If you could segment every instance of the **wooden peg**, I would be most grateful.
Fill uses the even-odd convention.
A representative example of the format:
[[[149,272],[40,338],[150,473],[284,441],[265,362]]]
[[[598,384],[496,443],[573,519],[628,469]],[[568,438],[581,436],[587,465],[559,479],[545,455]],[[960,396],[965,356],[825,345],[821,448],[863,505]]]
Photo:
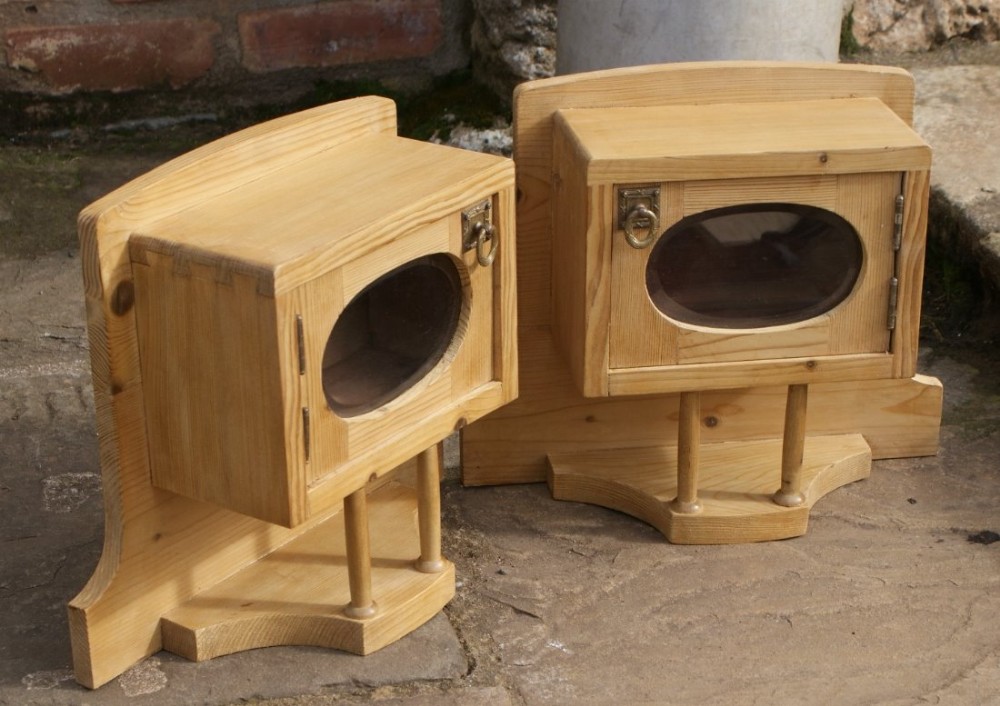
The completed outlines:
[[[700,417],[701,411],[700,392],[681,392],[679,410],[677,460],[677,496],[672,504],[672,509],[677,512],[691,514],[700,512],[702,508],[697,491],[700,450]]]
[[[350,618],[364,619],[372,616],[377,612],[372,593],[370,540],[366,488],[361,488],[346,497],[344,501],[344,513],[346,548],[350,596],[350,603],[343,611]]]
[[[808,384],[795,384],[788,386],[783,437],[781,472],[781,487],[773,497],[774,502],[785,507],[794,507],[805,503],[805,497],[802,491],[802,478],[803,456],[806,426]]]
[[[444,570],[444,563],[441,557],[441,529],[440,476],[442,447],[440,442],[418,454],[417,469],[418,520],[420,540],[420,557],[415,563],[416,570],[426,573],[438,573]]]

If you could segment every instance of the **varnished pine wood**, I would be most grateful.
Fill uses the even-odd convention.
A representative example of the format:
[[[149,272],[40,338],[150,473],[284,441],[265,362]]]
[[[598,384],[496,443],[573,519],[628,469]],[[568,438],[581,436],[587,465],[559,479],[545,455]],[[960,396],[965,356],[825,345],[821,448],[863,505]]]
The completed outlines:
[[[825,379],[834,379],[840,354],[888,353],[888,282],[894,267],[892,216],[901,172],[928,168],[931,150],[900,118],[876,98],[631,108],[571,109],[556,111],[553,152],[559,177],[553,197],[554,229],[553,277],[557,338],[586,396],[698,389],[706,384],[698,369],[687,379],[679,365],[749,362],[782,358],[809,358],[825,367]],[[770,327],[767,334],[700,326],[663,316],[651,303],[647,289],[647,269],[653,247],[638,250],[626,244],[621,229],[605,221],[615,208],[610,191],[624,183],[656,183],[661,191],[660,233],[691,212],[685,204],[689,180],[703,209],[764,200],[809,205],[833,210],[854,227],[864,247],[865,261],[861,276],[847,300],[808,321]],[[885,375],[881,368],[845,367],[843,380]],[[656,366],[669,366],[666,383],[657,380]],[[587,276],[562,274],[564,266]],[[833,189],[816,189],[820,178]],[[761,185],[774,189],[768,198]]]
[[[419,553],[415,492],[393,480],[369,491],[368,504],[370,525],[376,529],[371,536],[373,599],[379,609],[372,617],[358,620],[343,614],[350,600],[343,518],[339,512],[266,556],[179,605],[163,617],[163,648],[189,659],[200,661],[235,652],[278,644],[325,646],[363,655],[385,647],[435,615],[454,594],[454,566],[444,559],[442,571],[431,575],[412,570]]]
[[[324,106],[255,126],[190,152],[134,180],[87,207],[80,215],[79,228],[105,505],[105,546],[92,578],[68,606],[75,678],[94,689],[164,646],[197,659],[272,644],[321,644],[366,653],[400,638],[436,614],[454,592],[454,571],[449,563],[439,575],[414,571],[419,546],[389,563],[406,570],[383,572],[382,532],[375,532],[372,583],[379,614],[364,621],[351,621],[337,607],[348,603],[341,510],[343,498],[363,485],[383,487],[393,468],[469,421],[490,412],[516,394],[516,356],[497,366],[458,362],[454,395],[434,394],[453,403],[429,412],[417,405],[396,436],[369,450],[348,449],[348,429],[313,422],[311,463],[323,466],[304,473],[301,464],[287,478],[298,487],[295,503],[278,502],[299,525],[289,529],[152,486],[149,435],[159,433],[147,417],[146,387],[154,376],[146,365],[165,354],[147,346],[171,341],[168,336],[150,336],[141,351],[137,314],[153,306],[180,306],[182,302],[137,302],[137,270],[157,262],[165,268],[149,275],[197,280],[214,293],[247,284],[241,306],[252,311],[261,298],[273,298],[273,329],[289,434],[301,439],[303,400],[316,392],[301,388],[294,347],[296,306],[326,311],[343,306],[343,271],[321,271],[347,252],[361,263],[367,250],[398,243],[399,227],[379,235],[362,225],[313,258],[299,245],[275,242],[273,252],[247,252],[217,262],[190,242],[166,246],[185,209],[202,213],[214,239],[234,223],[256,228],[263,223],[240,212],[240,203],[254,211],[265,204],[243,202],[237,192],[256,195],[276,206],[260,184],[286,179],[309,192],[284,193],[300,211],[270,231],[274,238],[319,219],[324,202],[358,200],[318,188],[338,172],[338,154],[354,154],[352,166],[360,167],[356,143],[368,144],[384,158],[395,135],[395,106],[387,99],[370,97]],[[511,162],[495,158],[457,157],[471,172],[461,178],[451,175],[446,196],[426,200],[413,214],[414,233],[441,226],[450,251],[460,209],[491,194],[504,248],[476,291],[477,306],[486,306],[485,336],[504,336],[506,340],[469,346],[476,351],[516,345],[514,283],[513,193]],[[386,540],[396,552],[417,543],[416,498],[403,495],[383,507],[407,521]],[[290,584],[275,583],[267,558],[283,547],[292,553],[273,558],[284,570],[298,550],[324,555],[323,572],[308,560]],[[328,333],[306,321],[304,334],[309,350],[321,349]],[[214,200],[230,204],[227,219],[212,218],[205,205]],[[427,166],[429,151],[407,144],[402,150]],[[241,594],[259,596],[261,602],[240,612]],[[176,612],[192,608],[205,621],[189,623]],[[275,253],[290,257],[291,268],[272,267]],[[234,614],[212,613],[223,595]],[[329,555],[331,526],[342,548]],[[366,216],[386,227],[387,210]],[[310,593],[319,586],[301,578],[322,575],[324,589]],[[270,614],[265,607],[287,599],[291,604]],[[327,221],[318,247],[338,225]],[[222,243],[223,248],[240,248],[238,236]],[[373,511],[373,524],[389,523],[385,515]],[[486,370],[486,382],[472,390],[469,386]],[[323,605],[322,615],[295,607]],[[285,448],[301,456],[304,445],[292,443]],[[430,416],[430,429],[411,422]],[[311,184],[299,178],[307,173],[320,180]],[[354,432],[370,440],[370,429]]]
[[[344,500],[343,515],[344,519],[350,600],[349,605],[345,607],[344,612],[348,617],[359,619],[371,618],[377,611],[372,595],[370,532],[367,505],[367,492],[364,487],[348,495]]]
[[[521,392],[519,400],[462,431],[462,481],[468,485],[481,485],[542,482],[546,479],[547,457],[549,453],[656,446],[676,437],[678,402],[677,394],[608,398],[585,398],[580,394],[545,328],[521,330]],[[862,433],[872,449],[873,458],[882,459],[935,454],[938,447],[943,396],[940,381],[920,374],[912,378],[871,380],[864,383],[810,383],[809,433],[823,435]],[[756,387],[702,392],[702,417],[709,421],[702,428],[703,443],[781,437],[788,385],[771,381]]]
[[[780,505],[791,507],[800,506],[806,499],[802,491],[803,479],[803,456],[806,432],[808,385],[796,384],[788,387],[782,443],[780,487],[774,496],[774,501]]]
[[[580,480],[578,485],[598,484],[591,497],[600,504],[643,476],[664,482],[663,459],[676,459],[676,449],[661,450],[648,471],[626,472],[642,449],[659,448],[677,433],[679,388],[662,384],[663,376],[629,368],[644,360],[665,366],[676,363],[674,348],[658,336],[644,336],[646,325],[614,335],[610,356],[615,363],[609,384],[621,397],[586,397],[577,386],[583,356],[559,342],[572,339],[566,328],[601,313],[573,311],[572,306],[606,306],[601,284],[589,283],[591,296],[581,302],[562,291],[562,282],[584,282],[586,266],[562,248],[572,237],[559,229],[580,216],[553,205],[579,189],[580,174],[571,167],[583,154],[576,136],[558,128],[556,112],[583,109],[727,104],[877,98],[907,125],[912,122],[913,80],[905,71],[894,68],[823,64],[710,62],[626,68],[529,82],[515,90],[514,136],[518,186],[518,281],[520,399],[463,431],[463,482],[470,485],[540,481],[546,477],[549,457],[603,455],[607,476],[601,481]],[[715,449],[719,443],[734,442],[735,450],[754,440],[771,439],[766,481],[760,490],[759,521],[743,518],[699,525],[702,515],[673,515],[671,541],[744,541],[773,538],[772,511],[797,516],[798,531],[803,531],[809,508],[781,508],[770,499],[780,479],[780,444],[788,383],[809,384],[809,442],[816,436],[862,434],[875,459],[936,453],[942,400],[940,385],[936,379],[914,374],[915,328],[905,329],[911,346],[873,340],[869,353],[842,360],[840,371],[824,371],[824,365],[808,367],[813,355],[782,364],[785,368],[769,373],[770,361],[744,375],[709,361],[700,382],[707,389],[721,379],[729,389],[702,391],[702,449]],[[661,208],[682,216],[733,203],[733,187],[747,203],[797,200],[831,210],[838,209],[838,195],[872,186],[852,183],[854,176],[826,173],[816,154],[816,173],[791,178],[759,176],[735,180],[739,186],[719,189],[727,179],[696,180],[678,183],[679,193],[661,195]],[[830,463],[854,469],[840,478],[861,478],[858,450]],[[926,171],[915,170],[904,180],[912,190],[925,183]],[[907,214],[908,227],[920,231],[923,218]],[[651,507],[648,493],[627,511]],[[675,486],[661,491],[666,503],[677,493]],[[737,474],[746,469],[736,461],[745,452],[733,451]],[[593,375],[584,375],[587,385],[600,389]],[[902,259],[914,271],[918,258]],[[612,266],[628,261],[611,254]],[[662,517],[661,504],[649,512]],[[651,379],[659,379],[661,387],[649,387]],[[859,372],[865,381],[849,379]],[[703,471],[699,488],[707,487]]]
[[[300,143],[330,148],[364,135],[395,130],[395,109],[390,100],[364,99],[346,105],[326,106],[256,126],[193,151],[138,178],[87,207],[79,216],[79,229],[105,508],[104,545],[99,563],[87,584],[68,606],[75,676],[80,683],[95,689],[160,647],[160,616],[216,577],[227,576],[287,541],[287,534],[274,526],[239,515],[213,512],[206,507],[158,490],[151,486],[134,304],[134,286],[127,245],[129,236],[145,222],[187,205],[193,195],[203,199],[232,188],[234,176],[256,178],[301,159],[302,150],[289,147]],[[140,567],[122,557],[140,555],[148,550],[183,557],[181,565]],[[158,587],[175,580],[174,571],[186,567],[192,578],[166,593]],[[205,543],[202,535],[218,538],[216,543]]]
[[[822,497],[840,486],[868,477],[871,461],[870,449],[861,434],[837,436],[809,436],[806,440],[802,479],[804,502],[796,507],[783,507],[772,501],[773,489],[778,479],[778,461],[781,451],[781,439],[712,443],[702,445],[700,495],[702,510],[695,514],[680,512],[670,502],[678,492],[674,480],[676,448],[671,446],[577,452],[554,453],[549,456],[548,482],[554,498],[599,505],[630,514],[654,526],[671,542],[681,544],[722,544],[778,540],[805,534],[811,507]]]
[[[924,272],[924,259],[926,251],[927,215],[927,204],[930,186],[930,174],[926,171],[906,173],[903,185],[904,205],[902,238],[898,261],[899,290],[898,297],[899,305],[896,318],[896,326],[892,336],[892,348],[894,356],[894,374],[903,377],[916,374],[920,319],[920,310]]]
[[[514,282],[515,238],[506,236],[513,222],[510,161],[378,134],[305,157],[293,168],[149,223],[130,242],[139,306],[147,415],[172,434],[150,438],[153,483],[159,487],[287,526],[296,526],[327,502],[335,503],[372,475],[380,476],[406,459],[382,452],[389,442],[422,427],[437,427],[439,436],[417,447],[402,447],[410,455],[477,416],[469,395],[489,399],[498,381],[506,401],[516,392],[516,359],[495,369],[493,349],[508,335],[516,340],[513,294],[503,294]],[[405,391],[366,414],[344,416],[331,409],[326,394],[325,343],[345,306],[386,272],[420,258],[447,252],[463,286],[458,329],[438,363]],[[493,199],[503,256],[485,268],[463,247],[460,210],[486,198]],[[366,382],[353,372],[343,378],[362,391]],[[379,389],[375,373],[392,368],[388,363],[370,374],[372,389]],[[339,198],[317,198],[317,185]],[[337,492],[311,492],[322,483]],[[298,352],[301,329],[306,350]],[[258,447],[262,462],[253,463]]]
[[[836,100],[768,101],[756,103],[703,104],[648,107],[612,107],[558,110],[554,118],[559,129],[572,132],[577,142],[587,150],[587,183],[678,181],[725,178],[815,175],[899,170],[901,164],[914,169],[927,169],[930,164],[930,150],[911,128],[877,98],[848,98]]]
[[[441,525],[440,474],[442,448],[439,444],[422,452],[417,459],[417,480],[418,514],[420,545],[420,555],[416,563],[416,568],[423,573],[436,573],[444,570],[444,563],[441,556]]]
[[[688,514],[700,512],[702,507],[698,499],[698,486],[700,459],[701,419],[700,391],[680,393],[677,444],[677,495],[672,505],[673,511]]]

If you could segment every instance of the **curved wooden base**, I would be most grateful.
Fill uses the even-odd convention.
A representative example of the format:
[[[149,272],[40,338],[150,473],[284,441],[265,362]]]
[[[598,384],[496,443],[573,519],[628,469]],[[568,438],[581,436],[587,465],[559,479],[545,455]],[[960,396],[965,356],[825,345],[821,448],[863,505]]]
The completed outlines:
[[[339,513],[222,582],[203,591],[161,618],[163,648],[197,662],[244,650],[277,645],[308,645],[336,648],[364,656],[403,637],[438,613],[455,593],[454,565],[444,560],[441,572],[431,574],[417,571],[420,549],[416,526],[416,496],[409,488],[393,484],[371,493],[368,504],[371,529],[373,616],[359,620],[344,615],[350,599],[343,521]]]
[[[842,485],[870,476],[872,451],[861,434],[806,437],[802,478],[803,504],[789,508],[775,503],[772,497],[781,484],[782,439],[703,444],[700,450],[699,512],[678,512],[671,504],[677,494],[677,447],[664,446],[549,455],[548,483],[554,499],[584,502],[618,510],[638,518],[657,528],[670,542],[680,544],[724,544],[775,540],[799,536],[806,533],[810,508],[822,497]]]

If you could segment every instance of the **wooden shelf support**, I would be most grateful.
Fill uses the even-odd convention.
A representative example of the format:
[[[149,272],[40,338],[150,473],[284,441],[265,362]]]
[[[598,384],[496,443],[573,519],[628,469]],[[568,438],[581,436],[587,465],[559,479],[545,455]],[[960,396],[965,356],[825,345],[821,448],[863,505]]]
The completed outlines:
[[[347,496],[344,501],[344,513],[346,548],[350,596],[350,603],[343,611],[350,618],[363,619],[375,616],[376,608],[372,592],[371,556],[366,487],[362,488]]]
[[[415,568],[424,573],[438,573],[444,570],[445,565],[441,555],[440,488],[442,446],[439,442],[418,455],[417,464],[418,521],[420,544],[420,556],[415,563]]]
[[[677,496],[672,505],[673,510],[680,513],[693,514],[701,511],[702,506],[698,498],[698,474],[700,459],[700,431],[701,397],[699,391],[681,393],[679,404],[677,463]]]
[[[785,507],[796,507],[802,505],[805,501],[802,478],[804,444],[805,440],[808,385],[804,384],[788,385],[783,436],[781,470],[781,486],[773,497],[774,502]]]

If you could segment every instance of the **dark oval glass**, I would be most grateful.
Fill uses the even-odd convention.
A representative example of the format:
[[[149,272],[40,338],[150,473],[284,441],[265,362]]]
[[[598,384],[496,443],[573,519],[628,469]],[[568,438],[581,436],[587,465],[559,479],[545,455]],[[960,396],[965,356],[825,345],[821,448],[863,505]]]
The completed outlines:
[[[664,232],[653,246],[646,268],[647,291],[654,305],[665,315],[680,322],[726,329],[758,328],[803,321],[831,310],[850,294],[859,276],[863,260],[863,247],[858,233],[847,220],[828,210],[806,205],[783,203],[739,205],[709,210],[683,218]]]
[[[335,322],[324,351],[322,376],[325,395],[330,408],[341,417],[352,417],[371,411],[397,397],[424,377],[442,358],[457,333],[462,308],[463,294],[460,275],[452,259],[441,253],[411,261],[381,276],[352,299]]]

